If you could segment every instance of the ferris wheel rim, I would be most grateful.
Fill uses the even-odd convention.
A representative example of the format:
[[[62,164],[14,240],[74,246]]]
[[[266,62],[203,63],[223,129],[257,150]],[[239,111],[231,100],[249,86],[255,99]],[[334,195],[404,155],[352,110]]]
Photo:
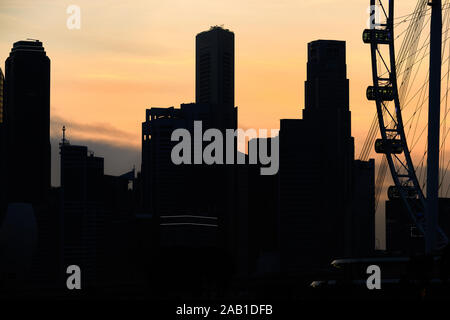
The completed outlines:
[[[405,161],[403,163],[395,153],[389,152],[384,153],[398,194],[414,223],[421,233],[426,234],[424,229],[426,205],[424,193],[419,183],[408,145],[403,123],[402,110],[400,102],[397,80],[396,57],[395,53],[394,0],[387,0],[389,4],[387,12],[380,0],[378,0],[386,17],[386,22],[383,26],[388,35],[389,42],[383,43],[373,40],[374,36],[372,36],[370,44],[371,50],[372,77],[374,97],[377,111],[378,123],[382,141],[392,143],[393,139],[388,137],[388,129],[385,122],[385,112],[388,112],[390,117],[395,123],[395,130],[389,130],[389,132],[395,132],[394,138],[399,136]],[[385,88],[379,84],[381,79],[378,73],[378,67],[380,57],[389,74],[387,87],[391,87],[394,106],[395,119],[391,114],[380,94],[380,89]],[[388,64],[383,58],[378,46],[385,43],[389,48],[389,57]],[[440,238],[440,248],[448,244],[448,239],[444,232],[439,228],[438,231]],[[406,169],[406,174],[400,174],[395,165],[394,158]],[[405,188],[413,188],[417,197],[413,202]],[[370,0],[371,9],[376,5],[377,0]]]

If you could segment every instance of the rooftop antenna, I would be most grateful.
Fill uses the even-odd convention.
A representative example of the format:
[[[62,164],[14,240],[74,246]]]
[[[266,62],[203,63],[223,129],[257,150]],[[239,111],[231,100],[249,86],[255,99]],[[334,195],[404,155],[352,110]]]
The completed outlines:
[[[69,141],[66,138],[66,128],[64,125],[62,128],[63,137],[62,135],[62,140],[60,144],[61,146],[68,145],[69,145]]]

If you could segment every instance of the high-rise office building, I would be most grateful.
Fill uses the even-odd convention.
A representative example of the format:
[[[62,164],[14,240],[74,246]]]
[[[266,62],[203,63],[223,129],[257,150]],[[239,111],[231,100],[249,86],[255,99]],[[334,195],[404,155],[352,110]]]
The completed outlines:
[[[233,32],[220,26],[213,26],[207,31],[199,33],[196,37],[196,107],[190,107],[193,112],[191,120],[202,120],[204,130],[211,128],[219,129],[224,133],[226,129],[237,129],[237,107],[235,107],[235,36]],[[236,166],[217,165],[219,166],[204,166],[192,175],[203,188],[203,195],[202,206],[209,206],[209,211],[219,218],[219,242],[224,249],[236,256],[239,246],[236,239],[237,235],[236,227],[239,219],[236,206],[238,178]],[[232,153],[236,154],[236,142]],[[222,153],[226,157],[227,149]]]
[[[10,54],[5,63],[5,75],[3,93],[3,109],[0,138],[3,142],[1,154],[1,178],[3,185],[2,199],[3,212],[11,203],[27,203],[32,205],[34,217],[37,224],[39,238],[33,256],[33,268],[30,273],[34,286],[45,287],[53,285],[58,268],[58,218],[55,208],[50,200],[50,60],[47,56],[41,42],[33,40],[15,42]]]
[[[185,215],[204,216],[221,220],[223,225],[229,222],[225,218],[228,207],[232,202],[229,198],[233,175],[231,167],[221,166],[194,165],[176,166],[171,162],[171,149],[176,143],[171,141],[170,137],[173,131],[178,128],[183,128],[193,133],[194,127],[194,121],[201,121],[203,130],[211,128],[219,129],[223,132],[227,129],[237,129],[237,109],[234,105],[234,33],[221,27],[216,26],[207,31],[199,33],[196,37],[196,103],[182,104],[180,109],[170,108],[150,108],[146,114],[146,120],[142,125],[142,165],[143,201],[144,208],[152,211],[156,215],[166,217],[172,215]],[[199,225],[217,225],[217,221],[210,220],[209,223],[193,222]],[[189,181],[193,188],[186,188],[182,186],[183,181]]]
[[[146,110],[146,121],[142,123],[142,152],[143,202],[144,208],[150,211],[159,222],[160,227],[158,231],[161,246],[169,246],[180,245],[198,247],[216,245],[218,216],[214,206],[213,196],[216,190],[205,180],[211,172],[207,166],[201,165],[175,165],[171,159],[172,148],[178,143],[170,140],[173,131],[180,128],[191,130],[197,115],[202,113],[201,105],[193,104],[183,104],[180,109],[171,108],[153,108]]]
[[[33,40],[15,42],[6,63],[5,76],[4,118],[6,141],[6,168],[7,202],[23,202],[35,204],[41,204],[47,202],[50,184],[50,61],[40,41]]]
[[[196,102],[218,105],[225,107],[234,108],[234,33],[228,30],[218,26],[213,26],[210,30],[199,33],[196,37]]]
[[[202,269],[191,265],[215,261],[223,268],[232,259],[227,256],[237,257],[238,242],[236,232],[237,219],[236,200],[238,188],[236,167],[219,164],[210,165],[202,164],[188,164],[176,165],[171,162],[172,147],[178,143],[170,140],[174,129],[183,128],[194,134],[194,121],[201,121],[203,131],[212,128],[223,131],[237,128],[237,109],[234,105],[234,33],[220,27],[213,27],[209,30],[198,34],[196,38],[196,103],[182,104],[180,108],[151,108],[146,111],[146,118],[142,125],[142,197],[144,209],[151,213],[154,221],[159,245],[165,249],[160,252],[166,252],[180,246],[192,254],[199,254],[203,258],[188,262],[193,269]],[[236,158],[236,149],[233,150]]]
[[[349,81],[346,76],[346,53],[344,41],[322,40],[317,40],[308,44],[307,80],[305,82],[305,110],[314,109],[342,109],[348,111],[349,105]]]
[[[196,37],[196,104],[203,106],[195,109],[208,110],[201,117],[205,123],[207,117],[209,127],[223,130],[228,128],[237,129],[237,109],[234,104],[235,102],[235,72],[234,68],[235,64],[235,58],[234,33],[219,26],[213,26],[207,31],[199,33]]]

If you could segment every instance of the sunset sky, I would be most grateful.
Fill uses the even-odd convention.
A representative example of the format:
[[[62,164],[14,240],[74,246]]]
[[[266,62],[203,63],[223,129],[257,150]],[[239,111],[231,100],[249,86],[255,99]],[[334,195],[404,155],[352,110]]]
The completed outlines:
[[[177,106],[181,103],[194,101],[195,35],[213,25],[224,25],[236,34],[236,103],[239,108],[239,126],[245,128],[279,128],[279,118],[300,118],[303,105],[307,42],[317,39],[347,40],[348,76],[351,82],[351,103],[353,130],[358,151],[374,113],[374,106],[365,100],[365,88],[370,82],[369,48],[361,42],[361,32],[366,26],[368,1],[362,0],[342,1],[322,0],[311,1],[283,0],[270,1],[252,0],[245,1],[183,0],[153,1],[99,0],[94,1],[76,0],[67,1],[59,0],[0,0],[0,60],[5,61],[14,41],[29,38],[42,40],[51,61],[52,88],[51,93],[52,135],[60,135],[60,124],[67,124],[69,136],[104,141],[111,144],[140,147],[140,125],[145,115],[145,108],[153,107]],[[70,30],[66,27],[67,7],[73,3],[81,8],[81,30]]]
[[[195,35],[215,25],[222,25],[235,33],[236,45],[236,103],[239,108],[239,127],[244,128],[279,128],[279,120],[283,118],[300,118],[304,103],[304,83],[306,79],[307,43],[317,39],[345,40],[347,44],[347,63],[350,82],[350,106],[352,113],[352,131],[358,156],[375,112],[374,104],[366,100],[365,91],[371,80],[371,72],[369,47],[362,42],[361,35],[368,19],[368,0],[350,0],[346,1],[326,0],[305,1],[297,0],[189,0],[89,0],[0,0],[0,59],[2,68],[14,42],[28,38],[41,40],[51,60],[51,93],[52,139],[59,139],[62,125],[66,125],[70,139],[95,142],[102,145],[136,152],[119,170],[125,169],[139,161],[141,122],[145,119],[145,108],[174,106],[195,101]],[[70,4],[81,7],[81,30],[70,30],[65,26],[69,15],[65,11]],[[412,12],[417,0],[400,1],[396,8],[398,16]],[[108,165],[108,161],[118,164],[119,159],[105,160],[107,170],[117,171],[117,165]],[[58,157],[54,146],[53,162]]]

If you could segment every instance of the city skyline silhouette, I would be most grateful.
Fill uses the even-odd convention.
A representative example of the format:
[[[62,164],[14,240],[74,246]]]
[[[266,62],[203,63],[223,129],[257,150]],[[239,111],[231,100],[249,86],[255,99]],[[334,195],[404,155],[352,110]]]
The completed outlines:
[[[284,193],[291,194],[297,187],[278,178],[278,172],[273,176],[259,178],[258,184],[253,185],[260,163],[249,164],[249,154],[245,163],[205,165],[175,165],[169,157],[174,144],[171,136],[176,128],[185,128],[191,132],[195,131],[194,121],[201,121],[205,127],[221,131],[237,128],[238,110],[234,105],[234,33],[217,25],[196,36],[197,50],[196,68],[197,90],[197,103],[182,104],[180,108],[149,108],[142,126],[142,168],[117,176],[107,176],[104,170],[105,158],[95,156],[95,150],[72,143],[65,125],[62,129],[62,138],[59,143],[60,168],[60,187],[51,187],[49,170],[35,169],[18,181],[10,174],[2,184],[2,206],[6,222],[11,218],[11,204],[17,202],[30,203],[35,213],[38,239],[54,239],[38,242],[37,253],[33,257],[31,283],[35,283],[34,272],[46,273],[42,266],[55,270],[71,264],[79,264],[86,270],[82,287],[101,288],[107,262],[118,254],[111,246],[111,231],[127,226],[128,234],[123,245],[136,254],[134,262],[145,261],[151,280],[157,285],[161,279],[154,278],[153,272],[166,274],[168,265],[188,262],[184,254],[199,255],[185,271],[191,273],[198,272],[201,265],[211,263],[212,274],[200,272],[196,281],[206,281],[207,288],[221,294],[231,289],[222,282],[231,277],[251,274],[265,267],[270,272],[306,272],[289,266],[282,261],[298,251],[290,247],[303,232],[298,230],[283,231],[284,225],[292,225],[292,221],[276,220],[284,215]],[[50,63],[39,60],[45,49],[38,40],[17,41],[12,48],[11,57],[23,52],[19,58],[7,60],[5,83],[5,120],[1,126],[2,150],[5,154],[1,172],[11,174],[19,169],[11,170],[13,165],[28,166],[14,159],[27,159],[13,148],[24,132],[23,122],[15,119],[28,118],[27,109],[34,104],[38,116],[50,117],[50,86],[42,87],[39,83],[49,83]],[[310,107],[311,119],[301,120],[310,125],[327,113],[348,108],[348,90],[341,91],[341,104],[331,107],[336,101],[325,101],[321,91],[333,90],[340,81],[347,87],[345,56],[345,42],[320,40],[310,43],[306,102]],[[356,202],[349,202],[353,183],[359,176],[351,177],[353,156],[353,140],[350,136],[350,114],[347,110],[340,140],[348,139],[350,144],[337,154],[335,170],[349,170],[342,176],[329,179],[344,182],[348,194],[341,212],[344,216],[355,215],[368,215],[370,222],[367,226],[368,241],[366,247],[360,254],[373,254],[375,249],[374,222],[374,205],[354,210]],[[333,249],[329,252],[316,248],[317,257],[305,255],[302,259],[314,273],[317,268],[325,268],[331,256],[341,257],[357,252],[350,248],[357,242],[345,240],[345,248]],[[334,239],[324,242],[330,246],[345,234],[352,235],[354,228],[347,225],[338,228],[331,218],[327,227],[322,219],[311,224],[317,228],[331,228],[337,232]],[[293,148],[289,139],[306,141],[301,133],[290,132],[267,140],[280,139],[282,150]],[[50,130],[48,124],[39,121],[28,123],[31,131],[42,130],[43,145],[50,143]],[[30,192],[19,192],[20,188],[10,188],[15,184],[28,179],[39,181],[32,173],[41,172],[44,185],[29,184]],[[289,171],[300,166],[311,167],[316,160],[312,158],[305,163],[281,166],[281,177],[296,177]],[[157,266],[139,250],[134,241],[143,236],[148,239],[140,245],[150,246],[149,257],[156,257]],[[50,157],[43,147],[36,146],[35,158],[42,154],[46,160],[36,163],[50,167]],[[141,234],[132,231],[141,221],[144,216],[150,222],[150,229]],[[261,239],[251,237],[270,231],[273,235],[272,240],[259,249]],[[267,195],[266,209],[259,204],[258,192],[266,192],[263,188],[277,188]],[[374,167],[372,162],[368,181],[373,187],[366,190],[368,199],[374,196]],[[173,282],[173,290],[164,289],[168,297],[188,288]],[[335,143],[325,137],[316,139],[331,151]],[[238,157],[237,138],[234,138],[231,157]],[[296,184],[310,183],[304,174],[298,175]],[[295,238],[286,243],[277,237],[290,234]],[[191,276],[179,271],[181,277],[176,281],[183,283]],[[25,78],[17,70],[28,70],[34,76]],[[330,219],[334,214],[328,210],[321,209],[315,215],[327,213]],[[262,250],[268,250],[269,260],[265,262],[258,261],[266,255]],[[46,277],[56,281],[61,270]],[[229,158],[229,145],[223,149],[224,158]],[[31,198],[34,189],[45,196]],[[319,195],[319,189],[311,184],[311,191]],[[13,95],[30,99],[23,103]],[[281,163],[291,158],[282,154]],[[279,263],[273,258],[281,253]],[[339,118],[328,118],[331,124]],[[129,263],[128,268],[140,268]],[[300,155],[306,151],[299,147]]]
[[[102,150],[114,146],[130,148],[138,159],[140,144],[139,125],[143,106],[169,107],[196,100],[193,80],[195,48],[192,34],[220,23],[237,32],[236,54],[240,62],[236,66],[236,105],[241,107],[238,128],[279,128],[279,118],[298,118],[303,107],[303,82],[306,77],[306,43],[314,39],[329,39],[346,40],[348,48],[350,91],[350,106],[353,115],[352,130],[355,141],[355,154],[360,155],[374,113],[373,106],[365,97],[366,84],[370,81],[370,61],[367,49],[360,41],[360,31],[367,23],[367,3],[361,2],[342,6],[332,1],[325,1],[313,6],[293,1],[286,1],[281,4],[266,3],[240,6],[241,16],[234,15],[235,3],[222,4],[220,10],[201,1],[193,2],[188,9],[184,4],[170,5],[157,5],[151,1],[139,1],[129,5],[109,5],[107,10],[102,10],[102,5],[94,6],[85,1],[80,1],[84,22],[80,30],[68,30],[65,25],[65,4],[42,3],[41,15],[18,3],[4,2],[5,15],[9,17],[21,17],[20,23],[11,24],[10,20],[4,20],[9,41],[0,42],[0,58],[5,59],[11,43],[25,37],[48,39],[56,65],[52,72],[53,85],[52,106],[51,133],[56,141],[60,139],[62,125],[66,125],[71,139],[85,144],[102,141]],[[388,198],[383,190],[377,212],[378,247],[384,248],[384,201]],[[106,170],[112,174],[119,174],[127,168],[106,161]],[[397,2],[397,13],[401,16],[411,11],[410,5]],[[27,19],[41,27],[32,31],[23,21]],[[57,168],[53,168],[53,185],[59,185]],[[307,34],[300,31],[295,37],[289,36],[291,30],[309,30]],[[139,166],[138,160],[128,161],[128,167]],[[193,10],[193,16],[182,15],[183,10]],[[133,23],[128,23],[126,28],[119,27],[133,16]],[[323,12],[314,18],[305,12]],[[377,167],[382,157],[374,155]],[[420,161],[422,155],[418,150],[416,163]],[[172,19],[159,19],[169,15]],[[272,22],[266,24],[263,17]],[[242,152],[246,146],[239,146]],[[201,19],[191,19],[198,15]],[[59,9],[63,17],[58,15]],[[178,23],[185,27],[179,28]]]
[[[157,53],[167,61],[126,58],[134,38],[126,39],[115,57],[110,46],[102,64],[89,48],[64,69],[69,54],[62,60],[60,44],[44,39],[17,39],[9,44],[5,67],[0,68],[0,277],[0,298],[85,299],[142,299],[154,301],[216,301],[231,299],[391,299],[397,296],[412,299],[448,297],[450,249],[445,235],[450,233],[450,209],[446,142],[448,109],[445,103],[443,123],[436,117],[435,131],[443,136],[434,145],[437,165],[427,167],[425,144],[427,124],[421,114],[427,92],[414,80],[408,88],[409,77],[426,75],[412,69],[419,63],[406,54],[418,48],[423,36],[413,38],[411,28],[405,28],[407,40],[394,63],[392,34],[393,22],[388,17],[380,29],[367,28],[358,40],[371,46],[373,82],[363,77],[352,78],[354,53],[345,37],[314,37],[303,43],[305,80],[299,77],[291,56],[270,67],[258,58],[270,53],[288,54],[276,48],[277,38],[268,33],[263,45],[273,44],[274,50],[248,56],[249,34],[227,25],[212,24],[191,34],[195,54],[189,59],[191,80],[185,79],[185,62],[179,64],[182,76],[177,79],[172,70],[162,77],[167,64],[169,70],[178,63],[170,53]],[[429,224],[431,195],[424,199],[428,170],[435,168],[435,229]],[[293,91],[303,99],[293,115],[285,105],[292,96],[283,97],[285,91]],[[365,105],[372,103],[370,115],[361,116],[361,109],[353,103],[362,85]],[[242,137],[242,130],[265,129],[277,128],[278,135]],[[240,65],[252,60],[259,80],[252,83]],[[389,45],[391,71],[377,46]],[[140,78],[149,65],[160,68],[153,77]],[[377,56],[381,57],[389,77],[377,71]],[[419,23],[423,20],[417,8],[413,18],[398,22]],[[450,69],[450,57],[432,70]],[[163,86],[146,92],[148,79]],[[284,64],[291,66],[275,75],[270,70]],[[432,95],[437,100],[446,98],[449,90]],[[251,87],[258,95],[236,94]],[[419,98],[404,98],[418,87]],[[429,4],[433,9],[436,35],[436,2]],[[370,125],[374,101],[378,110]],[[8,15],[18,7],[7,3]],[[81,31],[92,23],[83,19]],[[265,100],[269,93],[280,101]],[[397,80],[406,86],[397,91]],[[295,81],[302,89],[291,90]],[[73,69],[83,60],[79,73]],[[113,65],[115,72],[102,73]],[[430,242],[434,234],[440,245]],[[404,111],[411,101],[417,105]],[[427,5],[417,4],[425,13]],[[440,84],[437,72],[433,82]],[[268,125],[251,127],[248,123]],[[59,33],[49,33],[49,40]],[[131,67],[120,69],[122,63]]]

